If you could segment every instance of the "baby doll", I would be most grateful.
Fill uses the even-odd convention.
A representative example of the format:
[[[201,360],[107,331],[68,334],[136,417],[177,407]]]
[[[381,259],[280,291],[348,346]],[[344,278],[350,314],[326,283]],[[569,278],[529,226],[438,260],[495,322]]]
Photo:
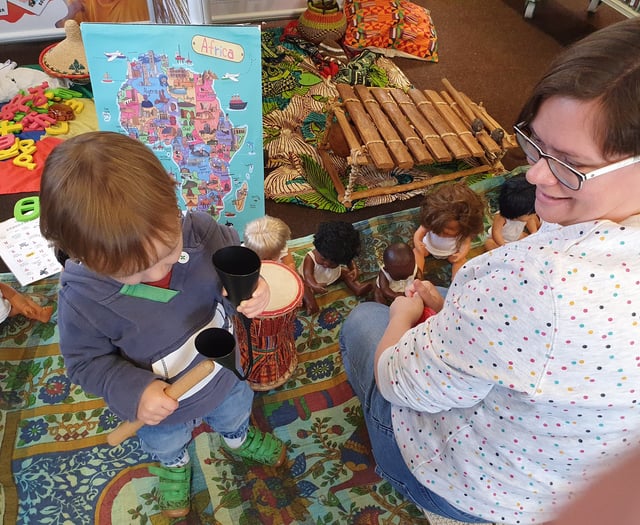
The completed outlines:
[[[261,260],[270,260],[283,263],[295,270],[295,265],[292,257],[287,248],[287,243],[290,239],[291,235],[291,231],[287,224],[281,219],[266,215],[249,222],[245,227],[244,234],[244,245],[252,250],[259,256]]]
[[[494,215],[492,225],[488,232],[489,236],[485,242],[485,248],[489,250],[523,238],[539,230],[540,222],[535,212],[535,186],[526,181],[525,174],[521,173],[506,180],[501,186],[498,201],[499,211]]]
[[[359,271],[354,261],[360,250],[360,236],[351,223],[339,221],[321,222],[314,236],[314,248],[306,254],[298,270],[305,284],[304,296],[303,300],[309,314],[317,313],[319,309],[314,294],[326,293],[328,285],[342,279],[352,292],[357,296],[364,296],[372,290],[373,283],[362,284],[358,281]]]
[[[415,279],[422,279],[422,272],[417,266],[414,252],[410,246],[402,241],[388,246],[384,251],[383,256],[383,264],[380,269],[376,282],[376,286],[374,290],[374,295],[375,301],[384,304],[389,304],[396,297],[404,295],[406,287]]]
[[[430,255],[437,259],[445,259],[452,264],[452,279],[467,260],[467,255],[470,250],[472,238],[483,232],[484,228],[483,220],[485,211],[485,203],[481,196],[469,188],[463,181],[458,183],[442,184],[427,193],[421,206],[420,219],[420,225],[414,234],[414,248],[416,255],[416,261],[420,270],[424,270],[424,259]]]
[[[52,306],[43,307],[38,304],[29,297],[18,292],[8,285],[4,283],[0,283],[0,322],[3,322],[6,318],[21,314],[28,318],[42,322],[48,322],[52,314],[53,308]]]

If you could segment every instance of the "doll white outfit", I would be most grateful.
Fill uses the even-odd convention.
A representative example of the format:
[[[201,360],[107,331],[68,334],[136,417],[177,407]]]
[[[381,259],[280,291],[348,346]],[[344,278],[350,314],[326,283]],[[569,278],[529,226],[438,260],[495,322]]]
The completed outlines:
[[[408,285],[413,282],[417,274],[418,270],[418,267],[416,263],[413,273],[405,279],[399,280],[394,280],[385,269],[384,266],[380,266],[380,270],[386,278],[389,284],[389,288],[396,293],[403,293]],[[378,275],[376,282],[378,289],[380,286],[380,276]]]
[[[431,256],[437,259],[445,259],[458,251],[459,237],[443,237],[436,234],[429,230],[423,238],[422,241]]]
[[[317,283],[321,285],[329,285],[337,281],[341,276],[341,266],[337,266],[336,268],[327,268],[317,263],[314,254],[314,250],[310,250],[307,254],[314,262],[314,277]],[[303,268],[304,264],[304,257],[301,264],[298,267],[298,271],[301,276],[304,276],[304,272]]]
[[[514,219],[508,219],[504,218],[505,222],[502,229],[502,235],[506,243],[507,242],[513,242],[519,240],[526,226],[526,222],[520,220]],[[491,237],[492,233],[492,227],[490,227],[488,231],[488,236]]]

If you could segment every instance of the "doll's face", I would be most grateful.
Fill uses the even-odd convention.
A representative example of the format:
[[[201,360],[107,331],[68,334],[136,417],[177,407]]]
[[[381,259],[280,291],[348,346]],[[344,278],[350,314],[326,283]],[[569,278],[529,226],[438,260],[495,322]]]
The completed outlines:
[[[453,238],[458,237],[460,233],[460,223],[456,220],[451,220],[446,223],[441,233],[437,233],[440,237]]]
[[[323,267],[328,268],[332,268],[330,269],[336,268],[340,265],[328,259],[323,256],[316,250],[315,257],[317,265],[318,264]]]

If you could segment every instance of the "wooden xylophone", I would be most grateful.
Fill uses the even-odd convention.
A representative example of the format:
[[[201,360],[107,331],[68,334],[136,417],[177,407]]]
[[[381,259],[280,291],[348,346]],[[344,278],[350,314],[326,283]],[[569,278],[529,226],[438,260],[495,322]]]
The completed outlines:
[[[508,134],[488,113],[483,106],[475,103],[463,93],[456,90],[447,79],[441,79],[446,89],[442,91],[411,89],[406,92],[397,88],[366,87],[337,84],[341,102],[331,109],[324,138],[319,147],[321,157],[338,193],[338,198],[348,208],[355,199],[418,189],[434,183],[483,172],[504,172],[501,160],[507,150],[516,146],[513,135]],[[469,160],[472,168],[444,175],[438,175],[420,182],[355,191],[350,187],[345,188],[331,160],[329,151],[346,159],[352,169],[365,165],[371,165],[382,171],[398,168],[405,169],[461,159]]]

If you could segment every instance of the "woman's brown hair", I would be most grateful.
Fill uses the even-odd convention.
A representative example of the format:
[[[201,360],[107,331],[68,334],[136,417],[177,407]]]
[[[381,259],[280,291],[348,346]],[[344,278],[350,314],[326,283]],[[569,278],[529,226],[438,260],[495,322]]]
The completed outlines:
[[[544,75],[534,88],[519,117],[518,122],[532,123],[543,101],[555,96],[564,97],[586,102],[595,101],[599,110],[592,134],[605,156],[611,158],[640,154],[640,17],[617,23],[595,32],[568,48],[555,58]]]

